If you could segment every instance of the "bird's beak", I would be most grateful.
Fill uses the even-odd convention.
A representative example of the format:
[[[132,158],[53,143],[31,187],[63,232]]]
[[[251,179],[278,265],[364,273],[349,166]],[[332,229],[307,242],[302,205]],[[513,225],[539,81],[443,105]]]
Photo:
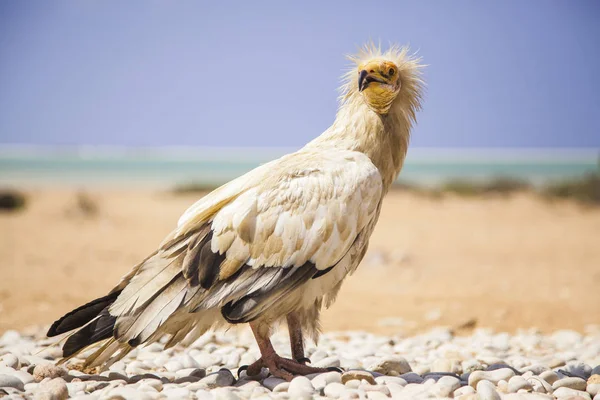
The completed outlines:
[[[377,82],[385,84],[386,82],[369,74],[367,70],[361,70],[359,74],[358,85],[359,91],[361,92],[372,82]]]

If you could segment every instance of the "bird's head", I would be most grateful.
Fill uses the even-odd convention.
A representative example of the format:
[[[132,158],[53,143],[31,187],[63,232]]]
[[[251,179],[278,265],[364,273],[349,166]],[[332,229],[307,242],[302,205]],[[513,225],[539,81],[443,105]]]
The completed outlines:
[[[361,100],[373,111],[378,114],[383,115],[396,111],[414,113],[420,106],[422,87],[421,72],[422,66],[419,62],[420,60],[410,55],[407,48],[394,46],[383,52],[380,47],[370,44],[361,49],[358,54],[348,57],[354,64],[349,72],[345,76],[345,83],[342,89],[344,101],[351,97],[357,97]]]
[[[398,67],[394,62],[383,59],[374,59],[358,65],[358,89],[367,105],[374,111],[379,114],[387,114],[401,87],[402,83],[399,77]]]

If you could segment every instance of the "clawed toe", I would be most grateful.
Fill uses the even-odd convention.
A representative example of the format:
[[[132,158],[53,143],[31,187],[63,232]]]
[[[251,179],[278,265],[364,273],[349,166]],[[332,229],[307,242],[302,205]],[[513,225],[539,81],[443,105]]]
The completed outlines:
[[[245,370],[248,375],[247,369],[248,371],[249,366],[247,365],[243,365],[238,368],[237,373],[238,379],[242,378],[241,377],[241,373]]]
[[[307,357],[302,357],[295,360],[298,361],[296,362],[306,365],[307,363],[310,364],[311,362],[311,360]]]

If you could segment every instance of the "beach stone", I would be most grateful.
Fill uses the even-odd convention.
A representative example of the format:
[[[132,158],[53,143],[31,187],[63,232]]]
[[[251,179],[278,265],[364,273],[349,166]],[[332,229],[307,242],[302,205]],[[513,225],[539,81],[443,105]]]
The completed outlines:
[[[319,368],[336,367],[340,367],[341,363],[339,358],[334,356],[330,356],[332,357],[327,357],[322,359],[317,362],[313,363],[312,366]]]
[[[0,374],[0,388],[14,388],[18,390],[23,391],[24,389],[24,383],[18,378],[14,376],[5,374]]]
[[[549,370],[550,371],[546,371],[541,374],[540,373],[540,378],[541,378],[545,381],[551,385],[556,381],[560,378],[559,377],[557,373],[555,371]]]
[[[405,386],[407,383],[407,381],[400,377],[390,376],[379,376],[375,378],[375,382],[378,384],[383,384],[388,385],[392,383],[396,384],[400,386]]]
[[[49,397],[47,398],[54,400],[64,400],[68,398],[69,394],[66,382],[61,378],[54,378],[40,384],[40,391],[48,393]]]
[[[564,371],[573,376],[579,377],[585,380],[589,378],[592,373],[592,367],[584,363],[578,362],[570,362],[560,371]]]
[[[586,390],[591,396],[596,396],[599,392],[600,394],[600,383],[596,383],[592,384],[588,384]]]
[[[36,365],[33,371],[33,376],[36,382],[41,382],[45,378],[49,378],[53,379],[54,378],[63,377],[67,375],[67,371],[65,368],[51,364],[45,364],[43,365]]]
[[[598,365],[594,367],[591,372],[591,375],[600,375],[600,365]]]
[[[600,374],[593,374],[588,378],[587,383],[588,384],[600,384]]]
[[[11,374],[21,380],[24,384],[27,384],[35,381],[33,376],[27,372],[22,370],[18,370]]]
[[[523,377],[521,376],[516,376],[518,375],[514,376],[509,379],[507,388],[509,393],[515,393],[519,391],[520,390],[525,390],[529,391],[533,390],[533,388],[530,382]]]
[[[287,393],[293,398],[312,398],[312,394],[315,392],[315,388],[313,386],[311,382],[307,377],[303,376],[297,376],[292,379],[288,388]]]
[[[476,389],[479,400],[502,400],[496,389],[493,383],[487,380],[479,380],[476,385]]]
[[[290,382],[284,382],[279,384],[271,391],[278,393],[281,392],[288,392],[289,386],[290,386]]]
[[[546,366],[542,364],[535,364],[523,368],[519,371],[522,373],[531,372],[534,373],[532,374],[538,376],[544,372],[549,370],[549,367]]]
[[[389,356],[383,358],[377,363],[368,368],[368,370],[386,375],[388,375],[392,372],[395,372],[400,375],[413,371],[405,358],[398,356]]]
[[[163,390],[163,383],[161,380],[157,379],[143,379],[138,382],[141,388],[142,385],[153,387],[155,390],[159,392]]]
[[[457,374],[462,374],[462,366],[460,360],[442,358],[438,358],[433,362],[431,367],[431,371],[436,372],[445,372]]]
[[[170,372],[175,372],[179,370],[183,369],[183,365],[179,362],[174,360],[172,360],[165,363],[164,366],[165,369]]]
[[[557,399],[565,400],[568,398],[577,397],[581,397],[584,399],[591,400],[591,397],[589,393],[582,391],[580,391],[565,387],[561,387],[557,389],[552,393]]]
[[[277,386],[282,383],[288,382],[286,380],[272,376],[267,378],[262,381],[262,385],[272,391]]]
[[[130,383],[134,383],[138,382],[142,380],[146,380],[148,379],[161,381],[160,377],[154,374],[149,373],[145,373],[145,374],[136,375],[132,376],[129,380]],[[92,380],[94,379],[89,379]]]
[[[324,389],[324,392],[325,396],[332,398],[338,398],[342,395],[341,394],[346,388],[343,383],[334,382],[327,384]]]
[[[555,390],[559,388],[564,387],[569,388],[574,390],[585,391],[587,384],[585,380],[581,378],[575,377],[568,377],[557,380],[552,384],[552,388]]]
[[[220,387],[230,386],[234,383],[235,379],[231,372],[226,369],[221,369],[220,371],[210,374],[200,380],[200,382],[205,383],[209,389]]]
[[[18,357],[12,353],[8,353],[0,357],[0,366],[4,366],[17,370],[19,369],[21,364]]]
[[[406,373],[399,376],[401,378],[409,384],[419,384],[423,382],[423,377],[413,372],[408,372],[410,373]]]
[[[183,369],[190,368],[200,368],[200,366],[198,362],[192,357],[188,354],[184,354],[180,359],[180,362],[183,368]]]
[[[469,360],[466,360],[461,363],[461,365],[463,373],[469,373],[478,370],[483,370],[485,369],[483,365],[478,361],[473,359]]]
[[[81,382],[76,382],[68,383],[66,384],[68,391],[70,397],[74,396],[85,391],[87,384],[88,383],[84,382],[79,381]]]
[[[375,391],[370,391],[366,393],[367,397],[368,400],[385,400],[389,399],[389,396],[381,392]]]
[[[341,383],[342,379],[341,380],[342,374],[338,372],[333,371],[331,372],[318,374],[314,378],[310,379],[315,390],[319,391],[325,387],[330,383],[336,382]]]
[[[371,384],[376,384],[375,380],[372,374],[366,371],[354,370],[355,371],[350,371],[346,372],[341,375],[341,382],[344,384],[349,381],[354,380],[365,380]]]
[[[534,392],[543,393],[551,393],[553,389],[551,385],[539,376],[531,376],[533,377],[527,379],[530,384],[532,385],[532,389]]]
[[[473,387],[476,388],[479,381],[485,380],[491,382],[495,384],[502,380],[508,381],[512,377],[516,374],[512,369],[508,368],[502,368],[497,370],[487,371],[475,371],[470,374],[468,380],[468,384]]]
[[[162,391],[161,394],[165,396],[169,399],[186,399],[190,397],[190,390],[184,387],[179,387],[177,388],[170,388]]]
[[[456,398],[466,395],[475,394],[476,392],[476,390],[470,386],[466,385],[468,386],[463,386],[457,389],[453,392],[453,397]]]
[[[182,377],[176,378],[173,382],[177,384],[188,383],[193,383],[197,382],[203,378],[192,376],[184,376]]]
[[[459,388],[461,387],[461,383],[459,379],[455,377],[449,376],[443,376],[439,379],[438,379],[431,391],[436,397],[442,397],[440,398],[450,397],[451,394]]]

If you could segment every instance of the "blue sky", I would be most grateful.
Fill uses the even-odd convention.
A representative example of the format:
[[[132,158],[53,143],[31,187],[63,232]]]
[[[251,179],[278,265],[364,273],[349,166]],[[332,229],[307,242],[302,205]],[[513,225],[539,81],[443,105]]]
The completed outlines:
[[[413,133],[413,146],[430,147],[600,147],[600,1],[385,1],[304,2],[100,1],[7,0],[0,2],[0,143],[53,144],[89,144],[143,146],[178,145],[213,146],[299,146],[324,131],[334,119],[339,76],[347,65],[344,56],[369,39],[410,44],[429,65],[425,75],[428,87],[418,126]]]

